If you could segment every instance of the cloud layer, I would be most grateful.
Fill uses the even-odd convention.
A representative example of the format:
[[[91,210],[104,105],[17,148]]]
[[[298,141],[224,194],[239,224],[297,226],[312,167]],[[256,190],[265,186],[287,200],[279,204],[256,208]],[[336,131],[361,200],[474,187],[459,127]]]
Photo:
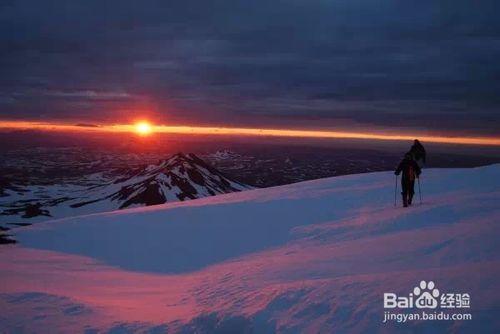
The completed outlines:
[[[19,0],[0,3],[0,117],[40,119],[68,119],[93,122],[125,122],[139,115],[165,122],[250,126],[361,127],[407,128],[469,132],[479,134],[497,134],[500,100],[500,21],[496,19],[499,5],[494,1],[326,1],[291,0],[287,1],[129,1],[54,1]]]

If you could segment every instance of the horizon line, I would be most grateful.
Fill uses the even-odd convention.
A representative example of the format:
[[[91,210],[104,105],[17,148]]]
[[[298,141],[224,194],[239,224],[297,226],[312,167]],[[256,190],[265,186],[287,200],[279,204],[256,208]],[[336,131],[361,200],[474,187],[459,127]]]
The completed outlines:
[[[435,143],[471,145],[496,146],[500,146],[500,137],[455,136],[421,135],[415,133],[410,135],[402,134],[384,134],[365,132],[358,132],[326,130],[303,130],[271,128],[249,128],[243,127],[209,126],[169,125],[159,125],[151,124],[152,133],[198,135],[215,135],[238,136],[259,136],[312,138],[335,139],[367,139],[385,141],[404,141],[418,139],[423,141]],[[27,121],[0,121],[0,129],[25,130],[60,131],[100,132],[129,133],[133,134],[137,132],[135,124],[116,124],[112,125],[76,124],[50,123]]]

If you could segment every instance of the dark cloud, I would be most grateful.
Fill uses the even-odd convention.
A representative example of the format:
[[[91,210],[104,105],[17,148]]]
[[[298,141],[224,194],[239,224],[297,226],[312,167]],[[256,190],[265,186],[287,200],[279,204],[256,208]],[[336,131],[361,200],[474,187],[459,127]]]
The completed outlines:
[[[105,1],[20,0],[2,2],[0,6],[0,117],[90,119],[94,122],[113,121],[134,117],[134,112],[148,112],[158,120],[187,123],[253,125],[314,126],[333,127],[345,124],[362,126],[409,127],[434,130],[457,130],[485,134],[497,133],[500,119],[500,22],[497,18],[498,6],[497,1],[371,1],[367,0],[337,1],[290,0],[286,1],[255,0],[251,1]]]
[[[81,123],[76,124],[74,125],[78,127],[91,128],[97,128],[100,126],[95,124]]]

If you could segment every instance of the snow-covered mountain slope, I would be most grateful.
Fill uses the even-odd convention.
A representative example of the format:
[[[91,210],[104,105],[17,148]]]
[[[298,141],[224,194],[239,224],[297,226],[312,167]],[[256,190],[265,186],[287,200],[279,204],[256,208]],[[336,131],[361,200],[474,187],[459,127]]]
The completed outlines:
[[[16,230],[20,244],[0,247],[0,325],[8,331],[64,332],[103,331],[120,332],[281,333],[442,332],[500,332],[500,312],[500,165],[469,169],[424,170],[422,178],[423,203],[409,208],[393,207],[395,176],[389,172],[355,175],[311,181],[280,187],[253,190],[195,200],[52,221]],[[390,292],[408,296],[422,280],[433,281],[440,292],[468,293],[470,297],[470,308],[459,311],[471,313],[472,320],[384,322],[383,294]]]
[[[111,180],[105,180],[101,174],[91,175],[80,185],[59,184],[48,186],[21,187],[17,189],[10,186],[6,192],[4,197],[0,199],[0,222],[31,222],[121,209],[142,206],[146,206],[186,200],[250,189],[251,187],[231,180],[193,154],[186,154],[178,153],[156,165],[150,165],[142,168],[131,170],[123,170]]]

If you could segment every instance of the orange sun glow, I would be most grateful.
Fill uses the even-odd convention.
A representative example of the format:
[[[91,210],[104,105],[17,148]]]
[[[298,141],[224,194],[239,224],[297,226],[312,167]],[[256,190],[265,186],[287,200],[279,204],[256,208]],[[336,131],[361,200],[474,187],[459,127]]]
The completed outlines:
[[[87,126],[81,126],[68,123],[48,123],[25,121],[5,121],[0,119],[0,132],[7,130],[33,130],[56,131],[74,131],[122,133],[133,133],[143,136],[147,136],[153,133],[197,135],[216,135],[263,136],[289,137],[306,138],[328,138],[332,139],[336,138],[357,139],[382,140],[395,141],[408,141],[417,138],[426,142],[454,144],[500,146],[500,137],[480,137],[425,135],[416,133],[408,134],[386,134],[366,132],[353,132],[345,131],[278,129],[262,128],[213,127],[197,126],[169,125],[154,125],[146,121],[142,121],[131,124],[118,124]]]
[[[151,124],[147,122],[143,121],[135,124],[135,131],[139,134],[144,136],[147,135],[151,134],[153,130]]]

